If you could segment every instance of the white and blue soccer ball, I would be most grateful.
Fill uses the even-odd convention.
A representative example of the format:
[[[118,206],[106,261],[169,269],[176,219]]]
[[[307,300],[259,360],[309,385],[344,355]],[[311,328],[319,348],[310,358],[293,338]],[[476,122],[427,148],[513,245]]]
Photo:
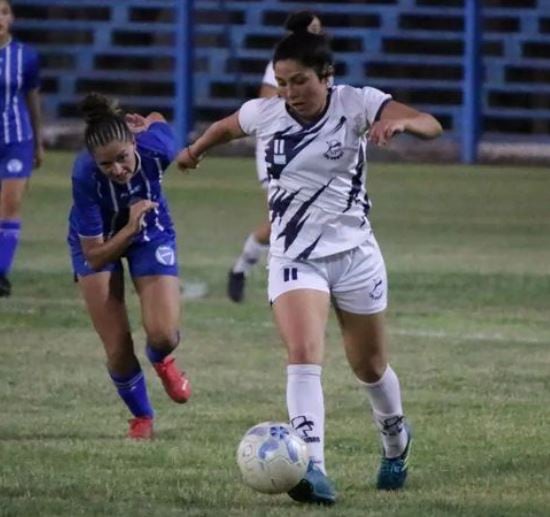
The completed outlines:
[[[264,422],[254,426],[247,431],[239,444],[237,452],[237,460],[242,476],[243,482],[253,489],[263,493],[274,494],[287,492],[296,486],[306,473],[309,457],[306,443],[289,424],[278,422]]]

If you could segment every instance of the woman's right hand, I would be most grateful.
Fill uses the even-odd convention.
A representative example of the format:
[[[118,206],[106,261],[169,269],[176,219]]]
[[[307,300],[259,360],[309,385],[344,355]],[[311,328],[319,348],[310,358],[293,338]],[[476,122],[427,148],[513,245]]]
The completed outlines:
[[[200,157],[193,155],[188,146],[181,151],[179,153],[176,158],[176,162],[177,166],[181,171],[185,171],[189,169],[196,169],[200,161]]]
[[[142,228],[143,220],[146,213],[157,208],[159,204],[150,200],[142,199],[130,205],[129,210],[129,217],[127,225],[126,225],[132,234],[137,234]]]

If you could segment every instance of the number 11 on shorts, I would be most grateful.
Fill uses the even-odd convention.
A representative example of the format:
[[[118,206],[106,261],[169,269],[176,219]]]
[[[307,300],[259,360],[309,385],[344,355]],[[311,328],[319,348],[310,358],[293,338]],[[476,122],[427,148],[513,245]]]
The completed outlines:
[[[284,281],[287,282],[290,280],[297,280],[298,278],[298,272],[297,268],[291,267],[293,268],[285,268],[283,269],[283,273]]]

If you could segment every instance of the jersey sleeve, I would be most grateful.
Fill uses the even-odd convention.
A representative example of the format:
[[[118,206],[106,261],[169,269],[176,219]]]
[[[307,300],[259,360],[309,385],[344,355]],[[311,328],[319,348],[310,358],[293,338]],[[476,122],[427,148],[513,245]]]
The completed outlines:
[[[95,192],[93,182],[84,180],[79,172],[80,168],[78,160],[73,168],[72,185],[73,207],[73,212],[77,226],[79,236],[85,238],[97,237],[103,235],[103,223],[101,215],[101,210]]]
[[[262,84],[265,84],[273,87],[277,87],[277,83],[275,77],[273,62],[271,60],[266,67],[262,81]]]
[[[22,89],[26,92],[40,87],[40,69],[38,53],[32,47],[25,46],[26,59],[24,60],[23,77],[23,82]]]
[[[256,133],[260,119],[260,107],[264,99],[254,99],[244,103],[241,107],[238,113],[238,118],[239,124],[244,133],[248,135],[252,135]]]
[[[367,126],[372,125],[379,117],[383,106],[392,99],[392,96],[375,88],[369,87],[364,87],[362,90],[363,104],[366,117]]]
[[[175,157],[176,153],[175,137],[171,128],[166,122],[154,122],[149,126],[147,130],[137,135],[138,144],[159,154],[163,168],[167,168]]]

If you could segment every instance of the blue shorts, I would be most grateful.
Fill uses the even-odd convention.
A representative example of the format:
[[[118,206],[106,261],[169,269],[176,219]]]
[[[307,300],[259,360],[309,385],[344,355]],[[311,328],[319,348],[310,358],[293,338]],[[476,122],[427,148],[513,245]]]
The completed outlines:
[[[24,142],[7,144],[7,145],[0,145],[0,180],[15,179],[24,179],[30,177],[33,168],[34,154],[34,140],[29,140]]]
[[[175,239],[171,238],[153,240],[152,241],[133,244],[128,248],[124,256],[127,261],[130,274],[132,278],[152,275],[179,276],[177,257],[177,248]],[[81,248],[79,244],[74,244],[70,246],[71,257],[74,273],[78,276],[86,276],[100,272],[109,271],[122,271],[123,268],[121,259],[109,263],[102,268],[98,270],[91,269],[86,261]]]

